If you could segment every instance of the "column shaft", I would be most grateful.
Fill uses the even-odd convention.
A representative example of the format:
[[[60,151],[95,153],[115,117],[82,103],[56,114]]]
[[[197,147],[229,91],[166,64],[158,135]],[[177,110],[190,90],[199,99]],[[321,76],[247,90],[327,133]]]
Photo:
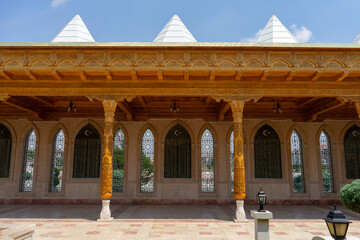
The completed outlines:
[[[101,179],[101,197],[103,200],[107,200],[111,198],[112,194],[112,190],[113,168],[113,160],[112,162],[113,154],[113,133],[114,117],[117,104],[116,100],[103,100],[103,104],[105,115],[105,124],[103,140],[102,162]]]
[[[244,200],[246,195],[245,184],[245,169],[244,158],[243,135],[243,126],[242,122],[243,110],[245,102],[240,100],[238,101],[234,101],[230,102],[233,115],[234,141],[234,195],[235,199],[240,200]]]

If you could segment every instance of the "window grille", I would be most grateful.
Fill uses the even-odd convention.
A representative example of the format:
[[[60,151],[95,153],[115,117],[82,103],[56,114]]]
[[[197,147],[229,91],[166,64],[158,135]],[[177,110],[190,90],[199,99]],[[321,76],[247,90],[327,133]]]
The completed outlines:
[[[208,193],[216,192],[215,191],[215,185],[214,152],[214,141],[213,136],[208,128],[203,133],[201,139],[201,192]]]
[[[234,132],[233,130],[230,136],[230,168],[231,184],[231,192],[234,192]]]
[[[73,167],[73,178],[99,178],[100,174],[101,145],[101,141],[100,136],[97,130],[92,126],[88,124],[80,130],[76,137],[75,142],[74,158]]]
[[[64,150],[65,144],[65,139],[64,132],[60,129],[55,136],[53,142],[52,164],[51,169],[51,177],[50,188],[50,192],[61,192],[62,185],[63,171]]]
[[[12,141],[12,137],[10,132],[7,127],[2,124],[0,124],[0,178],[8,178],[9,176],[9,172],[11,155]]]
[[[331,152],[331,144],[329,136],[325,130],[323,130],[320,135],[320,144],[321,164],[322,171],[323,187],[323,191],[326,192],[330,192],[328,193],[334,192],[333,177],[332,155]]]
[[[115,133],[114,137],[113,148],[113,192],[123,192],[124,165],[124,161],[125,139],[123,131],[120,129]]]
[[[22,173],[22,178],[21,191],[24,192],[31,192],[33,188],[33,181],[34,169],[35,159],[36,139],[36,134],[35,132],[32,128],[27,135],[25,142],[24,159]]]
[[[183,126],[177,125],[172,128],[168,132],[165,139],[165,143],[164,156],[165,156],[164,163],[164,178],[191,178],[191,139],[189,134]]]
[[[142,139],[141,160],[140,186],[140,192],[149,193],[154,191],[154,136],[151,130],[147,129],[144,133]]]
[[[303,162],[303,156],[302,143],[301,138],[299,134],[296,130],[294,130],[291,135],[290,141],[291,143],[291,151],[292,167],[293,187],[293,191],[296,193],[304,193],[305,191],[304,177]]]
[[[348,179],[359,179],[360,177],[360,127],[356,125],[353,125],[347,132],[345,136],[344,143],[345,158],[346,168],[346,174]]]
[[[255,158],[255,178],[282,178],[281,153],[281,148],[280,139],[278,135],[275,130],[268,125],[263,125],[258,131],[255,136],[254,144]]]

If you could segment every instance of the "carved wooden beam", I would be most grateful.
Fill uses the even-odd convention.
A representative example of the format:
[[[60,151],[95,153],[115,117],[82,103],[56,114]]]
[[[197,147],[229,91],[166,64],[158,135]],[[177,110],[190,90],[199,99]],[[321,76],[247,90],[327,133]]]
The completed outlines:
[[[226,102],[228,103],[223,103],[223,104],[220,108],[217,115],[218,115],[218,121],[222,121],[224,120],[224,116],[225,114],[230,108],[231,107],[230,102]]]
[[[51,70],[52,75],[53,75],[57,80],[62,81],[62,78],[59,74],[57,70]]]
[[[338,78],[336,81],[338,82],[342,81],[349,75],[349,71],[344,71]]]
[[[208,96],[206,99],[205,104],[207,107],[210,103],[212,98],[210,97],[212,96]]]
[[[214,81],[215,80],[216,70],[211,70],[209,81],[210,79],[210,81]]]
[[[81,79],[81,80],[86,81],[87,81],[87,78],[84,72],[85,71],[79,70],[78,69],[78,73]]]
[[[11,81],[12,79],[9,74],[7,74],[4,70],[0,70],[0,75],[4,77],[6,80]]]
[[[345,101],[344,101],[337,99],[333,101],[332,101],[329,103],[315,109],[308,112],[309,115],[311,116],[310,121],[316,121],[318,116],[319,115],[321,114],[329,111],[342,106],[345,104]]]
[[[137,75],[136,70],[131,70],[131,74],[132,80],[137,81],[138,79]]]
[[[33,99],[34,97],[34,99],[43,103],[50,106],[53,106],[54,104],[48,101],[41,98],[42,97],[32,96]]]
[[[163,80],[163,72],[160,68],[157,72],[158,78],[158,80],[161,80],[159,81]]]
[[[146,103],[145,99],[141,96],[137,96],[137,97],[139,101],[143,107],[146,107]]]
[[[36,81],[37,79],[34,75],[30,70],[25,70],[25,73],[31,80]]]
[[[238,70],[240,71],[237,71],[235,79],[236,81],[240,81],[243,74],[242,70]]]
[[[189,70],[185,70],[184,73],[184,80],[187,81],[188,81],[190,77],[189,74]]]
[[[29,106],[26,105],[18,101],[15,101],[13,100],[8,99],[5,101],[2,102],[8,105],[25,111],[30,113],[34,116],[35,120],[40,120],[42,119],[37,111]]]
[[[317,71],[312,77],[311,81],[317,81],[320,76],[321,76],[322,72],[321,70],[319,71]]]
[[[286,81],[291,81],[294,76],[296,75],[296,71],[290,71],[287,77],[286,76]]]
[[[260,81],[265,81],[268,77],[270,73],[269,70],[265,70],[262,75]]]
[[[298,105],[298,107],[302,107],[318,99],[314,97]]]
[[[105,69],[107,70],[104,70],[104,73],[108,81],[109,79],[111,81],[112,80],[112,76],[109,70]]]
[[[126,119],[129,121],[133,121],[133,112],[129,105],[125,102],[118,102],[118,105],[121,110],[126,114]]]

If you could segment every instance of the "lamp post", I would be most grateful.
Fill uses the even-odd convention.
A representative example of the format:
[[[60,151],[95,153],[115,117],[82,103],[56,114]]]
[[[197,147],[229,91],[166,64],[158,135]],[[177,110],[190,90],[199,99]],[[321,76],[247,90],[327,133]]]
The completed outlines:
[[[265,211],[263,207],[264,204],[265,206],[267,197],[266,195],[263,191],[261,187],[260,190],[257,194],[256,197],[257,201],[260,206],[259,210],[257,211],[259,212],[263,212]]]
[[[337,210],[337,207],[335,203],[333,211],[332,209],[324,219],[327,225],[329,231],[332,237],[336,240],[341,240],[346,239],[346,236],[349,224],[351,223],[350,221],[346,219],[345,215],[339,210]]]

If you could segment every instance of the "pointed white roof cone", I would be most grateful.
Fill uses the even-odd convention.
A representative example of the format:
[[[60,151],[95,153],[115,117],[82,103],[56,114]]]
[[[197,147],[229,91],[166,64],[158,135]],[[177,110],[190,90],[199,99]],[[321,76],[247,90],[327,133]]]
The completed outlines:
[[[353,42],[353,43],[358,44],[360,43],[360,33],[359,33]]]
[[[153,42],[197,42],[196,40],[189,31],[178,16],[174,15],[158,35]]]
[[[52,41],[53,42],[95,42],[95,41],[84,23],[79,15],[76,15],[62,30]]]
[[[263,42],[282,43],[297,43],[296,39],[280,21],[274,14],[269,20],[264,29],[262,30],[257,42]]]

